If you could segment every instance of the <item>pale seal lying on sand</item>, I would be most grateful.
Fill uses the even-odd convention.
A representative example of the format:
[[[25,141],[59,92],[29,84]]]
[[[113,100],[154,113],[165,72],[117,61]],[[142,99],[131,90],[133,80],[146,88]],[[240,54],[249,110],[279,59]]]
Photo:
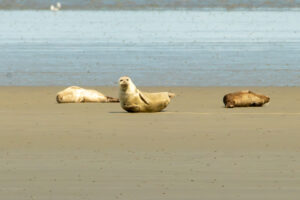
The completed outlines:
[[[248,90],[244,90],[246,91],[242,91],[233,93],[226,94],[223,98],[223,101],[225,105],[226,108],[241,107],[258,106],[262,106],[270,101],[270,98],[267,96],[259,94],[255,94],[254,92]]]
[[[139,91],[129,77],[124,76],[119,79],[119,84],[120,88],[119,95],[120,102],[123,109],[129,112],[158,112],[164,110],[170,102],[170,98],[175,97],[175,94],[167,92],[153,93],[147,93]]]
[[[58,103],[75,103],[94,102],[98,102],[102,103],[111,102],[118,102],[120,101],[116,98],[114,98],[106,96],[99,92],[95,90],[81,88],[76,86],[73,86],[69,87],[64,90],[57,93],[56,99]]]

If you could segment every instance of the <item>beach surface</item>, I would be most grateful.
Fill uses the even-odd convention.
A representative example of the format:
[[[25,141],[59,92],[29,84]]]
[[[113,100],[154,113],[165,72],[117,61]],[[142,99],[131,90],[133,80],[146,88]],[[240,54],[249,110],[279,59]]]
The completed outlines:
[[[300,194],[300,87],[295,87],[176,87],[145,87],[140,89],[148,91],[168,91],[178,94],[164,112],[131,114],[123,111],[118,103],[63,104],[56,104],[55,94],[66,87],[0,87],[1,96],[0,103],[0,197],[5,200],[44,199],[66,200],[99,199],[131,199],[210,200],[221,199],[236,200],[267,200],[298,199]],[[222,101],[223,95],[241,89],[248,89],[271,96],[270,105],[257,108],[243,108],[225,109]],[[92,87],[109,96],[118,96],[118,87]]]

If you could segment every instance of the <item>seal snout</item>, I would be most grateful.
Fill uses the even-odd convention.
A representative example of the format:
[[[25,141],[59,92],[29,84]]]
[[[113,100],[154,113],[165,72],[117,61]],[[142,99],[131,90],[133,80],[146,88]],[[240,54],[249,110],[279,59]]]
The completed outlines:
[[[124,88],[128,87],[128,83],[126,82],[120,82],[120,86],[123,88]]]
[[[121,77],[119,80],[119,85],[123,88],[127,88],[129,84],[130,80],[129,77],[123,76],[125,77]]]
[[[270,97],[266,96],[265,103],[269,103],[270,99]]]

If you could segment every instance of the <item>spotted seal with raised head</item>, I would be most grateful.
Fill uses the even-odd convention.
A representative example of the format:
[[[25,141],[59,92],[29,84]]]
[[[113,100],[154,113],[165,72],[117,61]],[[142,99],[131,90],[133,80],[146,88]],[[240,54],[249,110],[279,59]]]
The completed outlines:
[[[166,108],[169,103],[171,98],[175,97],[175,94],[167,92],[151,93],[142,92],[136,88],[135,84],[132,81],[129,77],[125,76],[119,79],[119,96],[121,107],[128,112],[159,112]]]

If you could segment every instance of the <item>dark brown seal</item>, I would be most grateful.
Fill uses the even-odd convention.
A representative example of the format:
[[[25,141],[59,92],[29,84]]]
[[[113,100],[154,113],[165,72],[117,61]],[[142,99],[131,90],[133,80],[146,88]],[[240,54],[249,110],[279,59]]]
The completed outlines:
[[[262,106],[270,101],[270,97],[252,92],[252,91],[247,90],[245,91],[241,91],[233,93],[226,94],[223,98],[223,102],[224,102],[226,108],[241,107],[258,106]]]

